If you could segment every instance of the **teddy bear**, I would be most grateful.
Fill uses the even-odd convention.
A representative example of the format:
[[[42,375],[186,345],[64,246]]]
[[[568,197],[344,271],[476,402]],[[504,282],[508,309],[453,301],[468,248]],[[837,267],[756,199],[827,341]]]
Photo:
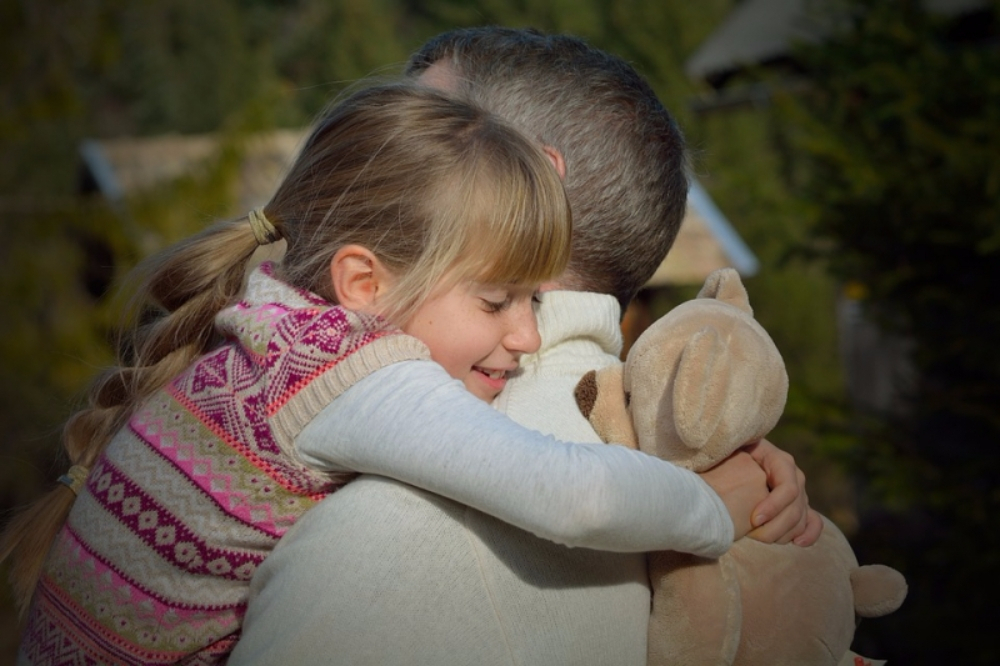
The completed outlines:
[[[901,605],[908,589],[901,573],[884,565],[860,566],[844,534],[826,517],[821,538],[811,547],[761,543],[749,538],[739,539],[717,560],[676,552],[651,553],[648,560],[652,599],[648,638],[648,664],[771,666],[786,665],[834,666],[849,654],[858,618],[888,615]],[[784,408],[789,383],[784,363],[772,339],[754,318],[746,290],[735,270],[727,268],[713,272],[696,298],[674,308],[641,334],[622,364],[588,373],[576,387],[577,404],[603,440],[636,448],[696,472],[707,470],[742,446],[764,437],[776,424]]]

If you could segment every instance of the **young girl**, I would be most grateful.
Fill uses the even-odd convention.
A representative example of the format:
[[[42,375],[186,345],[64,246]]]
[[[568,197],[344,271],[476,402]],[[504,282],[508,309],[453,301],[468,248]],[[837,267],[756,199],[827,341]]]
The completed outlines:
[[[269,205],[245,218],[217,225],[155,258],[141,293],[163,311],[134,338],[128,361],[105,374],[92,390],[92,406],[69,420],[64,441],[73,465],[60,487],[8,528],[4,541],[18,549],[13,576],[22,601],[31,604],[19,659],[26,664],[59,663],[67,653],[82,663],[206,663],[224,661],[239,635],[250,578],[284,532],[311,506],[360,472],[386,475],[466,503],[537,534],[566,544],[634,552],[670,548],[711,556],[723,553],[735,535],[732,514],[748,516],[759,495],[730,510],[702,479],[663,462],[620,447],[565,444],[519,427],[487,406],[523,355],[539,347],[531,301],[537,284],[561,273],[567,260],[571,218],[557,173],[539,148],[481,110],[418,88],[395,85],[362,90],[338,105],[320,122]],[[281,265],[264,263],[243,284],[247,263],[257,246],[282,238],[288,243]]]

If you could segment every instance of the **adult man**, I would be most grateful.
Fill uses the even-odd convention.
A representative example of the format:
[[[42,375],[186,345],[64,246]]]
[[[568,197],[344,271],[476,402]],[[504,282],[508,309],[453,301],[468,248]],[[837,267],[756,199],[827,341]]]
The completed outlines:
[[[323,502],[300,521],[258,571],[243,636],[231,663],[516,664],[644,664],[649,599],[644,556],[567,548],[545,541],[472,509],[384,479],[362,478]],[[565,275],[544,293],[537,317],[544,346],[536,355],[522,359],[522,372],[512,379],[495,405],[523,424],[569,441],[596,442],[598,438],[573,404],[573,387],[583,372],[615,362],[621,347],[620,312],[657,267],[673,241],[684,212],[687,189],[683,140],[674,122],[647,85],[628,65],[575,39],[520,30],[485,28],[450,32],[430,42],[410,60],[408,75],[483,105],[543,142],[563,176],[574,213],[573,259]],[[818,521],[807,521],[801,479],[788,457],[764,443],[753,454],[782,482],[763,507],[767,518],[789,507],[764,527],[763,538],[811,542],[818,536]]]

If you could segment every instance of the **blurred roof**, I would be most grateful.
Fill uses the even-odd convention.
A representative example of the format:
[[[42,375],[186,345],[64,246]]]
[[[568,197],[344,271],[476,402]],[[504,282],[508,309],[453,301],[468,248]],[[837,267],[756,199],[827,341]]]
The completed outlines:
[[[118,203],[128,194],[138,192],[186,175],[194,174],[218,155],[221,140],[215,135],[164,135],[154,137],[87,140],[80,145],[80,152],[83,162],[83,192],[97,191],[114,203]],[[277,130],[247,138],[235,192],[236,208],[231,214],[241,214],[267,202],[290,165],[305,135],[305,130]]]
[[[690,78],[708,81],[713,85],[719,85],[730,75],[748,66],[767,64],[786,59],[795,41],[819,41],[830,32],[835,19],[823,13],[823,8],[836,6],[832,0],[742,0],[686,62],[685,71]],[[945,15],[958,15],[971,13],[988,7],[990,0],[922,0],[928,11]]]
[[[219,153],[220,141],[215,135],[167,135],[154,137],[84,141],[80,147],[83,166],[82,191],[98,192],[113,203],[122,202],[125,196],[186,175],[194,174]],[[756,258],[698,182],[692,181],[687,212],[672,250],[648,284],[653,287],[675,284],[701,284],[710,272],[718,268],[732,266],[746,277],[755,274],[759,266]],[[247,141],[236,192],[236,209],[230,214],[237,215],[267,203],[294,158],[305,137],[305,130],[280,130],[253,137]]]
[[[674,284],[702,284],[709,273],[719,268],[733,267],[744,277],[755,275],[760,263],[708,194],[696,180],[691,181],[686,214],[676,240],[667,257],[647,284],[652,287]]]

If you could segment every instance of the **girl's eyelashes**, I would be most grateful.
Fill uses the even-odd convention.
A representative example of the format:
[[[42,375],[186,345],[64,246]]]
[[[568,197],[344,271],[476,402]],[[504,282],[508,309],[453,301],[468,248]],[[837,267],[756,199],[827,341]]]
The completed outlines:
[[[507,298],[502,301],[493,301],[483,298],[485,299],[481,299],[484,304],[486,310],[491,313],[498,313],[507,309],[510,305],[512,299]]]
[[[529,299],[533,305],[541,302],[541,293],[518,286],[512,287],[507,286],[497,287],[490,285],[478,291],[477,295],[483,305],[484,310],[490,313],[498,313],[508,310],[516,303]]]

